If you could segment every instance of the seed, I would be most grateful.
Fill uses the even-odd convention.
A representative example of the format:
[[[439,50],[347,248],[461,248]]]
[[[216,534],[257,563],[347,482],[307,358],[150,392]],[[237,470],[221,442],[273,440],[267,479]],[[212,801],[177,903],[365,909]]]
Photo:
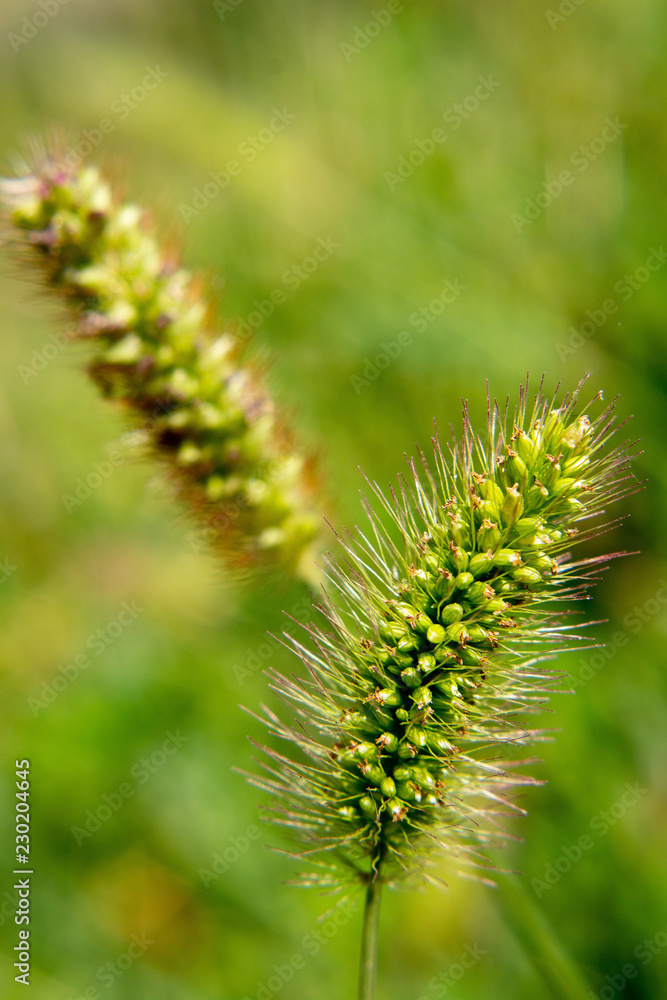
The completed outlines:
[[[396,786],[394,781],[391,777],[385,776],[380,783],[380,791],[385,798],[392,798],[396,793]]]
[[[434,645],[438,645],[443,642],[446,636],[445,630],[441,625],[435,624],[430,627],[427,632],[427,638],[430,643]]]
[[[440,621],[446,626],[454,623],[460,621],[463,616],[463,611],[462,606],[456,603],[452,603],[447,605],[446,605],[440,615]]]

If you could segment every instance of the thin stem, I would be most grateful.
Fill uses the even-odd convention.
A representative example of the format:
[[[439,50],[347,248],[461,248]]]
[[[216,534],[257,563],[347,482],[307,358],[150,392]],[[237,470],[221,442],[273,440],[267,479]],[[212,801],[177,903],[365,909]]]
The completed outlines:
[[[359,977],[359,1000],[374,1000],[377,971],[377,948],[381,890],[381,884],[379,874],[380,866],[379,861],[371,873],[367,887],[363,920]]]

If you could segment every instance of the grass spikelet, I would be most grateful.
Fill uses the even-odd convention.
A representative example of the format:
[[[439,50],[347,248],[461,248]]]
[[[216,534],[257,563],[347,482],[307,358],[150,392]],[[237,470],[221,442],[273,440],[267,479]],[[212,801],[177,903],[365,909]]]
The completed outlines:
[[[274,797],[267,817],[289,829],[302,844],[291,853],[307,864],[296,881],[330,890],[349,890],[352,885],[430,878],[431,862],[447,851],[460,872],[483,875],[484,849],[503,840],[502,815],[517,809],[513,793],[535,780],[521,772],[526,748],[547,736],[530,722],[562,679],[550,667],[555,655],[585,640],[563,621],[573,602],[584,598],[612,555],[574,560],[572,548],[619,523],[604,520],[607,507],[639,488],[629,469],[631,445],[615,442],[614,404],[605,408],[598,395],[588,407],[580,404],[581,387],[558,401],[538,392],[531,404],[525,387],[514,410],[489,402],[486,434],[475,435],[464,405],[462,440],[446,450],[435,436],[431,463],[421,453],[389,494],[370,484],[381,518],[366,500],[368,529],[342,538],[343,558],[327,561],[323,627],[309,627],[304,642],[289,640],[308,670],[305,681],[272,674],[273,687],[296,709],[297,725],[288,725],[266,708],[265,719],[271,732],[286,742],[283,753],[267,747],[264,774],[250,779]]]
[[[4,206],[6,241],[67,305],[76,322],[74,337],[91,345],[90,375],[105,396],[123,403],[148,448],[168,472],[182,500],[201,524],[203,535],[231,566],[244,570],[273,569],[310,578],[321,520],[317,513],[317,481],[312,462],[297,450],[267,389],[263,371],[231,333],[216,331],[199,281],[183,268],[175,255],[159,246],[144,212],[135,205],[120,202],[94,165],[69,166],[54,149],[35,155],[35,165],[2,182],[0,192]]]

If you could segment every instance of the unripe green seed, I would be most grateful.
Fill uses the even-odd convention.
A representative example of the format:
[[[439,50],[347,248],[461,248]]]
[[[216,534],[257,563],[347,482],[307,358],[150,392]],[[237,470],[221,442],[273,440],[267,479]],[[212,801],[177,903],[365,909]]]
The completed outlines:
[[[497,505],[502,502],[504,495],[502,490],[494,480],[487,478],[478,484],[478,490],[480,494],[485,500],[489,500],[493,502]]]
[[[566,427],[562,435],[562,444],[570,449],[574,449],[581,445],[590,431],[591,423],[587,415],[583,414]]]
[[[376,694],[377,700],[382,704],[388,707],[392,707],[397,708],[402,706],[403,702],[399,691],[395,688],[385,688],[379,690]]]
[[[445,629],[440,624],[434,624],[427,630],[427,638],[430,643],[434,645],[438,645],[444,641],[446,637]]]
[[[406,602],[397,602],[392,604],[392,609],[397,615],[406,620],[415,618],[419,612],[410,604]]]
[[[368,795],[363,795],[359,801],[359,807],[364,816],[374,820],[377,817],[378,805],[372,797]]]
[[[525,507],[529,510],[533,510],[542,507],[545,499],[549,497],[549,490],[541,483],[537,483],[528,490]]]
[[[423,673],[433,670],[436,665],[436,658],[431,654],[426,653],[419,656],[418,663],[418,667]]]
[[[488,519],[497,523],[500,518],[499,508],[497,504],[491,501],[486,500],[482,500],[477,503],[474,511],[477,522],[481,524],[484,520]]]
[[[357,745],[354,752],[356,757],[359,759],[367,761],[377,761],[379,756],[377,747],[374,743],[362,742]]]
[[[457,545],[462,546],[467,546],[469,542],[469,531],[467,522],[460,512],[449,516],[450,535]]]
[[[517,567],[522,565],[521,553],[514,549],[501,549],[494,555],[494,565],[501,567]]]
[[[407,638],[409,635],[405,626],[402,624],[394,622],[381,622],[378,629],[381,639],[391,645],[396,644],[401,639]]]
[[[414,569],[411,574],[412,578],[421,590],[428,590],[431,585],[431,574],[420,568],[418,569]]]
[[[487,551],[479,552],[472,557],[469,562],[468,570],[475,577],[488,573],[493,565],[493,552],[489,550]]]
[[[474,578],[472,574],[467,572],[463,572],[458,574],[454,581],[458,590],[466,590],[474,583]]]
[[[455,745],[444,738],[434,733],[429,733],[427,737],[427,747],[439,756],[448,756],[454,754],[456,751]]]
[[[542,583],[542,575],[535,569],[528,566],[522,566],[512,571],[512,577],[520,583],[529,585]]]
[[[441,565],[439,557],[434,552],[428,552],[424,558],[424,564],[430,575],[437,573]]]
[[[454,578],[453,574],[448,570],[444,570],[435,583],[433,589],[434,596],[439,600],[446,600],[451,596],[455,589]]]
[[[426,733],[424,729],[417,726],[411,726],[407,734],[407,740],[414,746],[421,748],[426,745]]]
[[[378,786],[380,785],[386,776],[384,771],[380,766],[364,763],[360,767],[364,780],[371,784]]]
[[[563,472],[566,476],[577,476],[587,468],[590,464],[590,457],[583,455],[582,456],[570,458],[564,463],[562,468]]]
[[[444,607],[440,614],[440,620],[443,626],[447,626],[455,623],[461,620],[463,616],[463,609],[459,603],[451,603]]]
[[[398,737],[394,734],[389,732],[385,732],[375,741],[382,752],[391,753],[395,753],[398,747]]]
[[[529,565],[537,570],[543,575],[554,575],[556,564],[553,559],[542,553],[530,559]]]
[[[473,646],[467,645],[462,649],[461,656],[464,665],[469,666],[476,666],[482,663],[485,659],[484,654]]]
[[[557,497],[561,497],[570,492],[572,492],[579,486],[578,481],[573,478],[561,477],[555,483],[551,489],[552,496]]]
[[[435,786],[435,781],[433,777],[425,767],[414,766],[411,768],[412,774],[411,780],[417,784],[423,789],[432,790]]]
[[[426,708],[432,701],[432,694],[430,688],[427,686],[421,686],[411,692],[411,696],[417,707],[420,709]]]
[[[412,665],[413,661],[413,657],[406,652],[400,652],[397,647],[392,654],[392,660],[394,664],[393,669],[391,662],[387,668],[393,673],[398,673],[402,670]]]
[[[453,544],[450,548],[450,559],[455,570],[459,573],[465,572],[467,570],[469,559],[468,553],[459,547],[454,545]]]
[[[460,692],[455,679],[453,678],[445,678],[434,683],[434,687],[442,694],[451,699],[460,697]]]
[[[411,783],[406,781],[406,782],[398,782],[396,793],[399,799],[408,802],[414,802],[417,796],[417,791]]]
[[[507,448],[507,456],[504,464],[512,480],[521,483],[526,479],[528,471],[524,462],[512,448]]]
[[[420,686],[422,679],[419,670],[411,667],[401,672],[401,678],[408,687],[415,688]]]
[[[447,627],[446,634],[448,639],[453,642],[464,644],[468,637],[468,633],[466,628],[462,623],[458,622]]]
[[[385,776],[380,783],[380,791],[385,798],[392,798],[396,793],[396,786],[394,781],[391,777]]]
[[[404,742],[399,744],[397,753],[399,758],[405,760],[410,760],[416,755],[417,749],[408,742]]]
[[[415,629],[421,634],[426,635],[429,629],[433,624],[432,620],[426,614],[422,612],[417,617],[415,621]]]
[[[528,468],[532,467],[537,457],[539,450],[535,442],[522,431],[520,431],[515,440],[515,448],[519,456]]]
[[[441,666],[448,665],[452,662],[456,662],[456,656],[455,651],[444,645],[442,645],[433,652],[438,665]]]
[[[487,631],[481,626],[477,624],[467,625],[469,637],[469,641],[476,644],[486,644],[488,641]]]
[[[544,523],[543,518],[537,517],[523,517],[516,521],[513,527],[514,533],[520,537],[533,535],[540,530]]]
[[[497,521],[485,519],[482,523],[477,533],[476,538],[477,546],[482,550],[486,551],[495,549],[500,542],[502,537]]]
[[[509,487],[505,497],[501,506],[501,513],[505,526],[512,526],[517,520],[521,519],[524,508],[524,503],[519,491],[514,487]]]
[[[488,584],[481,581],[478,581],[470,586],[466,594],[466,600],[474,605],[485,604],[493,597],[495,592]]]

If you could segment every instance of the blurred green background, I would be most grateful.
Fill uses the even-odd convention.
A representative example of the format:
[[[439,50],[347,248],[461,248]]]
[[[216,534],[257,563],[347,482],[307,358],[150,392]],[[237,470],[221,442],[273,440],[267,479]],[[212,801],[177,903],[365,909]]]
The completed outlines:
[[[593,391],[616,395],[645,451],[636,468],[648,487],[627,504],[632,516],[620,531],[588,548],[641,549],[642,554],[612,565],[589,608],[598,640],[610,642],[605,661],[580,652],[562,658],[563,668],[589,678],[574,697],[558,696],[547,722],[561,730],[532,772],[549,783],[524,795],[529,817],[511,823],[518,841],[503,861],[524,874],[517,891],[504,882],[496,892],[450,877],[450,892],[392,893],[382,915],[380,997],[539,1000],[553,996],[667,997],[667,785],[665,490],[667,484],[665,296],[666,8],[656,0],[589,0],[559,3],[410,0],[375,5],[299,0],[5,0],[0,13],[2,119],[0,145],[9,160],[28,134],[61,124],[75,145],[108,123],[94,154],[119,174],[131,197],[154,207],[166,234],[183,239],[188,264],[209,271],[225,318],[247,322],[274,358],[272,378],[307,442],[319,452],[340,524],[360,521],[358,465],[385,485],[403,467],[403,452],[429,442],[432,421],[458,424],[461,395],[470,396],[474,423],[483,420],[485,379],[499,397],[515,390],[525,374],[570,387],[589,371]],[[0,649],[3,673],[1,881],[2,996],[15,997],[12,873],[14,759],[31,758],[33,785],[32,995],[39,1000],[98,997],[186,1000],[349,997],[354,994],[359,914],[317,949],[310,938],[329,900],[283,885],[293,866],[263,845],[280,841],[273,829],[256,834],[258,795],[231,769],[249,766],[261,727],[235,707],[267,699],[264,665],[291,670],[289,656],[265,635],[283,629],[282,609],[303,616],[305,590],[242,594],[193,539],[191,527],[149,469],[126,450],[110,475],[99,473],[126,430],[120,415],[101,402],[81,372],[85,351],[53,343],[63,322],[8,261],[2,266],[0,549]],[[544,956],[556,950],[587,986],[560,988]],[[306,960],[288,983],[270,979],[296,953]],[[84,840],[72,832],[99,810],[105,821]],[[455,982],[466,945],[485,953]],[[93,475],[91,494],[74,506],[63,499]],[[122,628],[115,624],[125,602],[143,610]],[[626,783],[640,786],[630,805],[621,804]],[[267,302],[276,288],[285,294],[270,316]],[[168,756],[159,747],[174,737],[180,748]],[[126,959],[134,934],[144,945]]]

